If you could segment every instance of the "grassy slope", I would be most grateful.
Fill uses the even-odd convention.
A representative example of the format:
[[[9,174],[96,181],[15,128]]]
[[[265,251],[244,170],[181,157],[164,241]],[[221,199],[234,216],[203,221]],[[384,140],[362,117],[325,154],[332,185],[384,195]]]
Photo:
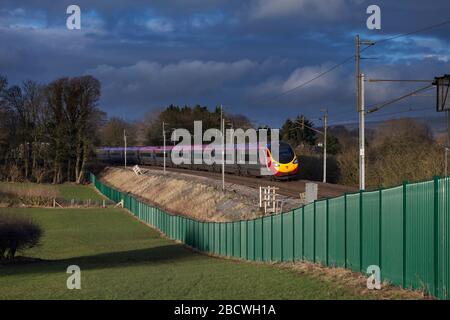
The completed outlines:
[[[97,193],[93,187],[89,185],[90,186],[71,184],[65,184],[57,185],[47,184],[25,183],[16,183],[0,182],[0,190],[3,186],[8,188],[27,189],[34,188],[44,190],[53,190],[57,191],[60,197],[66,200],[76,199],[79,200],[85,200],[89,199],[96,200],[101,200],[104,198],[98,193]]]
[[[194,253],[183,246],[174,242],[160,237],[157,232],[133,219],[121,209],[0,209],[9,212],[28,214],[38,220],[47,232],[41,247],[26,251],[24,255],[46,260],[20,265],[0,266],[0,299],[210,299],[344,299],[361,298],[342,288],[338,288],[330,283],[269,265],[233,261],[209,257]],[[66,290],[66,268],[72,264],[79,265],[82,271],[81,290]]]

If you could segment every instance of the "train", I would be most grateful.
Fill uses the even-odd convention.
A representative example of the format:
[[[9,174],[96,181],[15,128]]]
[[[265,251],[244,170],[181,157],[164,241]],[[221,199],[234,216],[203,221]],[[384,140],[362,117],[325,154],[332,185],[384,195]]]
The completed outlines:
[[[285,142],[280,141],[278,156],[274,156],[271,151],[271,143],[268,144],[260,150],[261,146],[248,144],[242,145],[225,145],[225,173],[234,174],[245,176],[261,176],[262,169],[266,168],[265,172],[267,172],[270,177],[282,180],[293,179],[297,177],[299,169],[299,163],[297,155],[291,145]],[[128,165],[135,165],[164,166],[164,154],[166,158],[166,167],[182,168],[186,169],[216,172],[221,172],[223,166],[219,163],[208,164],[207,155],[214,156],[214,150],[208,150],[212,145],[194,145],[186,147],[191,153],[189,162],[180,164],[173,163],[170,155],[175,146],[166,146],[164,151],[164,146],[152,146],[130,147],[126,148],[126,161]],[[125,147],[101,147],[96,149],[97,160],[106,164],[115,165],[123,165],[125,158]],[[227,163],[229,157],[233,156],[233,163]]]

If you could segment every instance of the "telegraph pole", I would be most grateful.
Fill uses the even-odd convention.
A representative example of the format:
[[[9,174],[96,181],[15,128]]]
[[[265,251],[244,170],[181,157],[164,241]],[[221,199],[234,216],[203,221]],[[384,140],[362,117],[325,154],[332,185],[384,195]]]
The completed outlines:
[[[360,126],[359,131],[359,172],[360,190],[365,190],[365,126],[364,93],[364,74],[362,74],[360,70],[361,50],[361,45],[373,46],[376,42],[361,40],[359,34],[356,37],[356,98],[356,109],[359,114],[359,122]]]
[[[164,120],[162,124],[163,128],[163,171],[165,175],[166,173],[166,142],[165,127],[165,123]]]
[[[364,85],[364,78],[366,77],[362,73],[359,78],[360,78],[360,97],[359,120],[359,158],[360,180],[360,190],[365,190],[365,108]]]
[[[126,169],[127,165],[127,142],[126,131],[124,128],[123,132],[124,142],[124,166]]]
[[[358,113],[360,110],[360,51],[361,43],[359,34],[357,35],[356,36],[356,56],[355,54],[356,60],[356,109]]]
[[[323,182],[326,183],[327,181],[327,135],[328,115],[328,110],[326,109],[324,109],[323,124],[324,122],[324,140],[323,145],[324,149],[323,172]]]

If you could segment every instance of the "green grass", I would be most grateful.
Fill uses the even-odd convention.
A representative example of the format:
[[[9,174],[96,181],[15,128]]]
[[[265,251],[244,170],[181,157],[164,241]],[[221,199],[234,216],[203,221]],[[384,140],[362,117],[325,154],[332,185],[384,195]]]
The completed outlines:
[[[349,299],[364,298],[354,294],[344,287],[312,277],[270,265],[235,261],[210,257],[195,253],[181,245],[161,237],[156,231],[138,222],[121,209],[0,209],[12,213],[30,215],[41,224],[46,233],[41,246],[22,253],[24,256],[44,259],[36,262],[0,266],[0,299]],[[66,285],[67,276],[66,271],[68,266],[75,264],[81,268],[81,290],[67,290]]]
[[[73,199],[80,200],[87,200],[89,199],[99,201],[105,199],[90,185],[80,185],[72,184],[68,183],[59,185],[46,184],[28,183],[18,183],[0,182],[0,191],[2,187],[6,187],[14,189],[38,189],[43,191],[48,190],[52,191],[56,191],[60,197],[64,199],[69,201]]]

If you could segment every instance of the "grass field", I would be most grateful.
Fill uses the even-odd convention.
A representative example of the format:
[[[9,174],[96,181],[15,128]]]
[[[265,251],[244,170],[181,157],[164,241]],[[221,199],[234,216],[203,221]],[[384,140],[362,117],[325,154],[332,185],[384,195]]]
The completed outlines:
[[[0,299],[351,299],[364,298],[346,288],[320,279],[270,265],[235,261],[210,257],[195,253],[181,245],[161,237],[156,231],[138,222],[121,209],[27,209],[9,208],[0,210],[12,213],[30,215],[44,227],[46,233],[41,246],[22,253],[22,255],[43,260],[15,265],[0,265]],[[66,285],[67,276],[66,271],[68,266],[75,264],[81,268],[81,290],[67,290]]]
[[[86,200],[90,199],[99,201],[104,198],[98,193],[95,190],[92,186],[79,185],[66,183],[68,184],[55,185],[49,184],[23,183],[18,183],[0,182],[0,192],[2,188],[10,190],[18,189],[16,190],[24,189],[39,190],[44,192],[46,191],[50,191],[57,194],[58,198],[62,198],[69,201],[72,199],[82,200]]]

